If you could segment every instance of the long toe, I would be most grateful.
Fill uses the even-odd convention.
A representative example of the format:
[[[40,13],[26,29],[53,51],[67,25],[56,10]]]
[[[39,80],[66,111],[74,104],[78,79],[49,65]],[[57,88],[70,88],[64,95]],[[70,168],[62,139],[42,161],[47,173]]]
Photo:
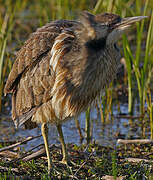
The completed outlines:
[[[60,160],[60,163],[64,164],[70,167],[73,166],[77,166],[77,164],[72,161],[68,158],[67,160],[63,158],[61,162]]]

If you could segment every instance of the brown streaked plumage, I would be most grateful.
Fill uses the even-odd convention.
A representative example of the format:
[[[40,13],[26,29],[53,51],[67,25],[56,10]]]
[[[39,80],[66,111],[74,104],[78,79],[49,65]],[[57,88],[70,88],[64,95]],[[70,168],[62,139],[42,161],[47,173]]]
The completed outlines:
[[[48,160],[48,168],[50,171],[51,165],[50,155],[49,153],[47,135],[47,128],[46,123],[56,124],[62,145],[63,155],[63,161],[67,163],[67,153],[62,132],[61,125],[63,122],[78,115],[88,107],[102,91],[115,77],[119,63],[120,57],[120,53],[116,44],[117,40],[124,29],[131,24],[144,18],[143,16],[130,18],[122,18],[118,15],[105,13],[95,16],[87,12],[83,12],[79,21],[58,20],[50,23],[40,28],[30,36],[21,49],[17,54],[17,57],[9,76],[4,90],[5,94],[12,93],[12,117],[17,127],[23,124],[28,128],[32,128],[36,127],[37,123],[42,123],[42,136],[43,134]]]

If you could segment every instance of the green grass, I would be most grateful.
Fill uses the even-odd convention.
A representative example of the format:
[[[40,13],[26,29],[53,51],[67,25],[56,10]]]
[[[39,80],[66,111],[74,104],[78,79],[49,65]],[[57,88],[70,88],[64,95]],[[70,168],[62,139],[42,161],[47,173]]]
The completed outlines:
[[[131,28],[123,37],[119,44],[122,48],[123,46],[122,53],[125,59],[127,73],[125,76],[124,86],[128,87],[128,95],[129,113],[132,114],[134,110],[135,89],[138,93],[139,97],[140,114],[150,117],[150,124],[151,138],[153,138],[153,108],[152,99],[153,85],[152,87],[153,67],[153,0],[146,0],[142,1],[138,0],[99,0],[95,1],[89,0],[80,0],[82,1],[75,0],[71,1],[67,0],[30,0],[32,1],[24,0],[0,0],[0,109],[2,109],[3,92],[4,84],[15,59],[15,54],[23,44],[24,42],[35,29],[52,20],[64,18],[65,19],[74,19],[79,15],[81,10],[87,10],[95,14],[103,12],[110,12],[119,14],[123,17],[145,15],[149,17],[149,18],[138,23]],[[110,116],[112,113],[112,107],[114,96],[114,85],[112,82],[105,92],[106,96],[101,97],[98,101],[98,104],[102,122],[103,123],[110,120]],[[112,173],[115,177],[122,172],[115,168],[119,168],[116,164],[116,155],[112,153],[111,164],[103,157],[96,160],[96,167],[90,169],[89,173],[94,173],[101,172],[102,163],[108,163]],[[86,113],[86,127],[87,137],[90,137],[90,113],[89,109]],[[135,179],[139,176],[136,171],[132,171],[131,178],[129,174],[129,179]],[[34,163],[26,164],[26,166],[33,169],[37,168]],[[0,178],[6,178],[8,174],[0,174]],[[130,172],[133,166],[129,165],[127,169]],[[145,109],[145,102],[147,105],[147,109]],[[148,170],[144,172],[147,174]]]
[[[2,106],[1,102],[3,93],[4,82],[6,74],[6,72],[11,70],[12,61],[10,61],[10,55],[7,49],[9,48],[8,44],[12,41],[13,35],[13,30],[16,18],[15,20],[15,17],[16,13],[22,10],[23,6],[24,3],[20,3],[22,2],[18,0],[12,1],[11,0],[5,1],[0,0],[0,10],[1,8],[0,17],[0,111],[2,107]]]
[[[152,74],[152,64],[153,58],[151,55],[153,52],[152,50],[153,40],[152,36],[153,30],[152,26],[153,20],[152,16],[153,12],[152,12],[149,26],[146,40],[145,53],[145,55],[143,63],[143,67],[140,67],[141,58],[140,57],[143,51],[142,46],[141,48],[141,43],[144,31],[144,21],[141,22],[141,24],[137,24],[136,48],[136,52],[135,57],[132,52],[132,47],[130,47],[127,37],[124,34],[123,40],[124,48],[124,52],[126,59],[126,63],[128,74],[129,95],[129,113],[132,113],[132,98],[133,100],[132,93],[132,88],[134,83],[132,80],[132,70],[135,70],[134,71],[136,79],[138,91],[139,93],[140,107],[140,111],[143,116],[145,112],[144,106],[147,92],[147,90],[150,86],[150,82]],[[148,4],[148,2],[147,0],[144,9],[143,15],[146,15],[147,8]],[[133,69],[132,68],[133,65]]]
[[[145,178],[150,180],[153,176],[152,168],[153,166],[152,162],[144,163],[143,162],[137,163],[131,163],[125,160],[126,157],[139,158],[144,158],[148,152],[153,152],[152,146],[143,145],[145,146],[137,145],[128,145],[125,150],[125,146],[120,146],[115,149],[111,147],[104,147],[97,144],[89,144],[88,148],[84,145],[78,146],[70,144],[69,143],[68,147],[71,159],[76,165],[67,166],[60,163],[61,157],[59,155],[61,151],[59,147],[53,147],[51,153],[53,161],[54,167],[52,168],[51,177],[48,177],[47,170],[47,161],[43,159],[39,158],[40,159],[33,160],[26,162],[15,162],[10,165],[8,172],[0,172],[0,179],[14,179],[18,177],[18,179],[29,178],[34,179],[32,180],[39,179],[71,179],[74,177],[74,179],[91,179],[96,180],[101,179],[105,176],[111,176],[115,178],[120,177],[126,176],[125,180],[136,180]],[[18,173],[11,171],[11,167],[19,170]],[[147,158],[152,161],[151,155]],[[5,163],[0,165],[4,167]],[[83,151],[86,149],[86,152]]]

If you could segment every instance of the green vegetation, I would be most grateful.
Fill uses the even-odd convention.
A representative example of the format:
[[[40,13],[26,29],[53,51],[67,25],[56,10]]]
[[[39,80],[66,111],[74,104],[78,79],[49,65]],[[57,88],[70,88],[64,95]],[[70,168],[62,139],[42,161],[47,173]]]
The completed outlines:
[[[34,179],[32,180],[39,179],[45,180],[56,179],[74,180],[77,179],[91,179],[95,180],[102,179],[102,177],[110,176],[115,179],[118,179],[118,177],[123,178],[126,180],[132,180],[147,179],[151,180],[153,177],[152,166],[152,162],[153,156],[147,152],[153,151],[153,148],[149,145],[129,145],[126,147],[120,146],[114,150],[112,147],[104,147],[97,144],[90,144],[87,150],[85,145],[78,146],[70,144],[68,144],[69,153],[71,158],[71,162],[74,162],[68,166],[64,164],[60,163],[61,157],[60,153],[61,149],[59,146],[53,146],[51,153],[53,160],[53,169],[50,177],[48,177],[47,170],[47,161],[44,157],[33,160],[26,162],[21,161],[19,162],[12,162],[11,164],[5,163],[0,163],[0,166],[6,167],[9,169],[8,172],[2,173],[0,171],[0,180],[9,179]],[[127,157],[136,158],[143,158],[147,156],[145,155],[149,155],[148,159],[151,161],[145,162],[140,162],[134,163],[128,162]]]
[[[134,106],[135,100],[138,96],[139,109],[142,119],[140,119],[140,123],[144,124],[144,117],[149,117],[150,121],[149,125],[150,125],[151,138],[153,139],[153,105],[152,101],[153,89],[152,83],[153,83],[153,17],[153,0],[79,0],[81,1],[75,0],[72,1],[68,0],[15,0],[0,0],[0,110],[3,108],[1,104],[5,104],[3,90],[6,79],[11,69],[13,63],[15,59],[15,55],[24,42],[35,29],[52,20],[64,18],[65,19],[75,19],[83,9],[95,14],[103,12],[110,12],[119,14],[123,17],[134,16],[139,16],[143,15],[148,16],[148,18],[138,23],[131,28],[126,35],[124,34],[121,41],[119,42],[121,47],[123,47],[122,51],[126,66],[126,71],[123,78],[122,85],[128,89],[128,97],[129,113],[132,115],[134,111]],[[112,175],[115,177],[127,175],[128,179],[139,179],[143,177],[153,178],[150,171],[141,164],[134,165],[127,163],[118,163],[119,154],[120,154],[119,150],[115,151],[109,148],[105,152],[104,148],[96,146],[96,152],[102,151],[101,156],[94,157],[94,160],[87,162],[85,166],[78,172],[86,178],[87,174],[91,177],[101,177],[106,174]],[[100,113],[102,123],[108,122],[112,113],[112,104],[116,102],[116,87],[119,88],[119,82],[117,79],[114,86],[113,82],[106,90],[104,96],[97,100],[97,109]],[[48,180],[47,172],[44,166],[46,167],[46,161],[39,161],[19,164],[24,168],[21,170],[28,170],[28,176],[33,176]],[[76,172],[76,166],[71,170],[62,165],[63,177],[65,179]],[[90,139],[90,108],[86,113],[86,127],[87,139]],[[6,174],[0,172],[0,180],[5,179],[14,174],[9,170]],[[83,162],[80,160],[78,163],[79,167]],[[82,147],[77,147],[80,152]],[[41,170],[39,175],[38,173],[38,169]],[[52,173],[57,176],[56,172]],[[144,107],[146,103],[147,108]]]
[[[16,0],[14,1],[10,0],[6,1],[0,0],[0,68],[0,98],[2,100],[3,93],[3,89],[5,80],[11,68],[11,66],[15,58],[14,54],[28,37],[31,32],[37,27],[41,26],[50,21],[56,19],[63,18],[68,19],[72,19],[76,18],[81,10],[88,10],[93,13],[110,12],[119,14],[123,17],[130,16],[145,15],[149,17],[148,20],[143,21],[132,28],[136,29],[136,33],[134,32],[134,37],[131,37],[131,34],[123,36],[123,47],[125,60],[126,64],[127,74],[127,81],[124,82],[126,85],[128,81],[128,93],[129,113],[133,112],[134,89],[138,89],[139,98],[140,104],[140,111],[143,116],[145,111],[144,106],[148,93],[152,92],[147,90],[152,88],[150,87],[152,74],[153,56],[150,55],[153,53],[153,14],[152,9],[153,9],[151,1],[147,0],[143,1],[125,0],[127,1],[118,0],[103,1],[101,0],[93,1],[85,0],[81,1],[73,0],[75,1],[62,0],[56,1],[44,0],[32,1],[22,0],[24,1]],[[110,96],[109,101],[107,113],[106,114],[104,109],[102,116],[108,115],[112,102]],[[152,116],[149,112],[153,110],[151,106],[148,110],[148,115],[149,113],[152,119]],[[1,108],[1,100],[0,101],[0,110]],[[130,42],[134,43],[131,46]],[[136,49],[134,53],[133,49]],[[148,26],[146,25],[148,21]],[[144,64],[141,66],[139,65]],[[101,105],[101,99],[100,102]]]

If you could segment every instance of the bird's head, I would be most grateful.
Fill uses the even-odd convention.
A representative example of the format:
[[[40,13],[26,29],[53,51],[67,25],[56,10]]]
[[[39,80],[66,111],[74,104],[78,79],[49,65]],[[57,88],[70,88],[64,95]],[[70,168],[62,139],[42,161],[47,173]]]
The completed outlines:
[[[108,45],[116,43],[119,38],[124,31],[132,24],[143,19],[147,17],[148,16],[138,16],[134,17],[122,18],[118,15],[109,13],[94,15],[86,11],[82,12],[80,20],[80,21],[86,30],[87,35],[91,41],[92,40],[105,39],[106,45]]]

